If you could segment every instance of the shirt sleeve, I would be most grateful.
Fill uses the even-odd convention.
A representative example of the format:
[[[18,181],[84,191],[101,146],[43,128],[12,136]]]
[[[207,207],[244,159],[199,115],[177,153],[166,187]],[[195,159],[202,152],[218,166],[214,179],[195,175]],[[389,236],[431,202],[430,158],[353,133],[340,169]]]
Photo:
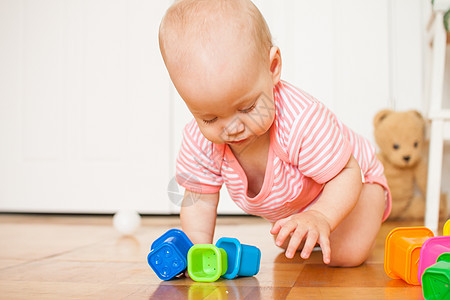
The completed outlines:
[[[288,150],[291,162],[299,168],[302,173],[320,184],[326,183],[336,176],[346,165],[352,153],[351,143],[346,137],[334,114],[320,102],[313,102],[300,114],[299,118],[295,120],[289,138]]]
[[[194,120],[185,126],[182,143],[177,159],[176,170],[176,179],[177,183],[186,189],[198,193],[218,193],[223,183],[223,179],[221,175],[221,166],[223,158],[223,152],[220,152],[214,144],[203,137]]]

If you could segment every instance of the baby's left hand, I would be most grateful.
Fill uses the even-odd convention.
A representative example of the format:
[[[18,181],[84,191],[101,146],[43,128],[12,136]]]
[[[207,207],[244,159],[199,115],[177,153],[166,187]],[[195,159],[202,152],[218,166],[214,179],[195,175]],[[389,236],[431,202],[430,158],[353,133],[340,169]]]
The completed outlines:
[[[319,243],[322,250],[324,264],[330,264],[330,243],[329,239],[330,233],[330,226],[324,215],[318,211],[309,210],[277,221],[272,227],[271,232],[273,235],[277,235],[276,240],[277,247],[283,245],[287,237],[291,235],[288,247],[286,249],[286,258],[293,258],[297,249],[303,240],[306,239],[301,254],[302,259],[308,259],[316,243]]]

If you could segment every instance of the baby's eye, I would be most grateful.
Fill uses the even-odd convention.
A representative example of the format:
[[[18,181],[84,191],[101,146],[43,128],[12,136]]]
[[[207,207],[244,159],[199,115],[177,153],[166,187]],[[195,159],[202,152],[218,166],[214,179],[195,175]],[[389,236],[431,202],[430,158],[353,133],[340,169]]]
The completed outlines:
[[[243,113],[248,113],[252,111],[256,106],[256,101],[254,104],[247,108],[242,110],[239,111]]]
[[[398,144],[393,144],[393,149],[398,150],[400,147]]]
[[[416,141],[414,144],[414,148],[417,148],[419,143]]]
[[[214,118],[209,120],[204,120],[202,121],[206,124],[210,124],[216,121],[217,119],[217,117]]]

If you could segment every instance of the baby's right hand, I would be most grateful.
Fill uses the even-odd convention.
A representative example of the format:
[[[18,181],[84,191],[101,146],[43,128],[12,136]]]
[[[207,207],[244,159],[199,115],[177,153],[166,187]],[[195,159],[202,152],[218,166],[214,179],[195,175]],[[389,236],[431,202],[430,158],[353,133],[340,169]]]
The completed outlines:
[[[316,243],[320,244],[323,254],[323,260],[326,265],[330,263],[331,252],[329,239],[330,231],[330,226],[325,217],[320,212],[312,210],[299,213],[277,221],[273,226],[270,234],[277,235],[276,242],[276,246],[281,246],[289,238],[289,243],[286,250],[286,258],[293,258],[300,244],[304,241],[304,245],[301,251],[301,257],[304,259],[308,259]]]

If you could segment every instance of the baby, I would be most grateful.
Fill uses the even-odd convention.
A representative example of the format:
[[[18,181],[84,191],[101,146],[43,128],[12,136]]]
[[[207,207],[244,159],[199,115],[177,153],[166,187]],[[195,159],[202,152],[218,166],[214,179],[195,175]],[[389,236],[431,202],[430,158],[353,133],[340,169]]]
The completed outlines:
[[[371,251],[381,224],[390,212],[390,195],[381,163],[376,159],[373,146],[366,140],[342,124],[330,110],[312,96],[280,79],[282,62],[279,48],[273,45],[269,28],[259,11],[250,0],[180,0],[169,8],[161,23],[159,38],[161,52],[172,82],[195,119],[185,126],[183,140],[177,163],[176,181],[186,189],[180,215],[182,228],[194,243],[213,243],[220,187],[225,183],[234,202],[247,213],[260,216],[271,222],[276,245],[284,248],[286,257],[293,258],[297,250],[301,252],[301,257],[306,260],[318,242],[322,251],[324,263],[336,266],[358,266],[366,260]]]

